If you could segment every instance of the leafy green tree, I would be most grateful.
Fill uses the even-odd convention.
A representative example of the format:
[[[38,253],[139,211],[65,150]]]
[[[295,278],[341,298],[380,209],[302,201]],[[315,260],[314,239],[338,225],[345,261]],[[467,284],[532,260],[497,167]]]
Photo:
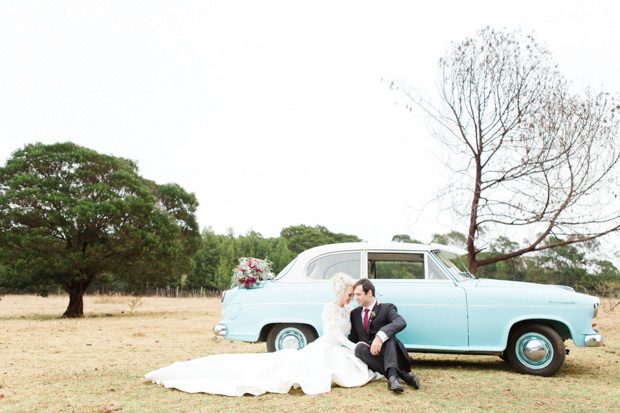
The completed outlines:
[[[264,238],[261,234],[254,231],[249,231],[246,235],[238,237],[239,248],[242,256],[259,258],[262,259],[269,259],[271,255],[271,248],[269,240]]]
[[[100,154],[92,150],[68,142],[49,145],[31,144],[15,152],[0,171],[0,264],[5,266],[0,285],[13,289],[37,288],[43,292],[50,287],[60,285],[69,295],[69,303],[63,317],[83,317],[83,294],[94,281],[109,272],[133,286],[142,287],[151,283],[164,282],[189,271],[192,264],[191,258],[200,245],[200,237],[195,217],[196,197],[175,184],[158,185],[141,177],[134,162],[121,158]]]
[[[218,290],[223,290],[231,287],[231,278],[233,269],[238,263],[238,259],[242,256],[240,250],[238,241],[235,237],[232,229],[229,229],[228,233],[224,236],[220,238],[220,244],[217,249],[220,251],[218,264],[216,268],[215,277]]]
[[[332,243],[361,241],[357,236],[339,233],[333,233],[322,226],[310,227],[301,225],[283,229],[281,237],[273,238],[265,238],[259,232],[251,231],[237,237],[231,228],[225,235],[214,234],[210,229],[203,231],[202,238],[202,246],[194,257],[195,266],[193,271],[188,275],[186,285],[190,288],[205,288],[215,290],[222,290],[230,288],[233,269],[237,264],[240,257],[253,257],[270,260],[273,264],[272,269],[276,275],[294,259],[298,253],[315,246]]]
[[[289,249],[295,253],[300,253],[316,246],[328,244],[329,242],[321,231],[316,228],[305,226],[307,225],[300,225],[284,228],[281,232],[281,236],[287,240]]]
[[[203,245],[194,257],[195,268],[188,277],[188,288],[198,288],[202,287],[213,290],[220,290],[229,288],[233,269],[238,263],[238,259],[243,256],[270,260],[273,264],[273,272],[277,274],[297,255],[289,250],[286,239],[281,237],[275,238],[265,238],[259,233],[251,231],[245,235],[236,237],[230,228],[226,235],[216,235],[210,228],[202,233]]]
[[[215,275],[219,261],[220,252],[218,248],[219,244],[220,235],[216,235],[211,228],[207,228],[202,233],[202,244],[200,248],[196,253],[194,257],[194,270],[188,275],[187,282],[187,288],[194,289],[205,288],[211,290],[218,290],[218,282]]]
[[[286,238],[281,237],[271,239],[271,254],[268,256],[273,263],[273,270],[276,275],[282,270],[295,258],[296,254],[290,251]]]
[[[516,256],[502,261],[494,262],[478,269],[478,276],[482,278],[491,278],[518,281],[522,281],[525,276],[526,264],[524,259],[520,256]],[[506,237],[501,236],[490,244],[489,251],[480,252],[478,256],[482,260],[506,254],[519,248],[519,244],[510,240]]]
[[[551,249],[547,249],[527,257],[517,256],[505,260],[494,262],[478,269],[478,277],[483,278],[490,278],[551,284],[557,284],[568,285],[576,288],[595,289],[598,284],[605,281],[615,282],[620,280],[620,272],[611,262],[603,260],[589,260],[586,255],[596,251],[597,243],[593,241],[586,243],[564,245]],[[490,244],[488,250],[479,253],[479,258],[485,260],[501,255],[505,255],[520,248],[519,244],[505,237],[500,237]],[[562,240],[551,238],[548,243],[558,243]]]
[[[574,286],[578,284],[581,286],[588,277],[586,269],[586,263],[585,254],[572,245],[566,245],[541,252],[535,259],[528,260],[528,268],[525,276],[524,281],[530,281]],[[553,240],[548,242],[555,242]]]
[[[281,236],[287,240],[290,251],[296,253],[300,253],[308,249],[318,246],[333,243],[356,242],[362,241],[357,236],[340,233],[333,233],[323,226],[318,225],[314,227],[310,227],[305,225],[298,225],[285,228],[281,231]]]
[[[620,282],[620,271],[610,261],[604,260],[594,260],[592,264],[593,264],[594,268],[593,273],[593,280],[599,281]]]
[[[409,235],[405,234],[398,234],[393,236],[392,241],[392,242],[405,243],[412,243],[421,244],[423,243],[419,241],[411,238]]]
[[[465,246],[467,237],[463,234],[457,231],[451,231],[450,233],[444,234],[433,234],[432,241],[430,242],[445,245],[450,245],[463,248]]]

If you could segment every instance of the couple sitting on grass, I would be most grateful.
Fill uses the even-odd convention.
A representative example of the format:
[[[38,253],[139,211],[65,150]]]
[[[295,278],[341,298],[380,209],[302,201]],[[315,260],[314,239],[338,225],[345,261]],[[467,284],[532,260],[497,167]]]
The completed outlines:
[[[375,287],[368,279],[361,279],[356,282],[347,274],[339,273],[332,278],[336,300],[325,305],[322,314],[324,335],[300,350],[281,350],[274,353],[228,354],[215,355],[177,363],[149,373],[144,377],[158,384],[192,393],[200,392],[232,396],[241,396],[245,394],[259,395],[267,392],[278,393],[288,393],[291,387],[300,388],[307,394],[317,394],[329,392],[333,384],[345,387],[358,387],[385,375],[390,392],[401,393],[405,390],[399,379],[416,389],[419,389],[419,376],[410,374],[410,356],[395,335],[406,327],[406,323],[393,304],[376,302]],[[348,305],[354,294],[359,306],[354,310]]]

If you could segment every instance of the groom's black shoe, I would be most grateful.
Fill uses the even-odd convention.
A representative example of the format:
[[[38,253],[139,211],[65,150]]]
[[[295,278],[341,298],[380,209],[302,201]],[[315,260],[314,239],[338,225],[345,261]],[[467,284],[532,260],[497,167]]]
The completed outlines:
[[[405,373],[403,372],[400,376],[400,378],[408,384],[416,389],[419,389],[420,385],[420,381],[419,376],[412,374]]]
[[[388,378],[388,389],[396,393],[402,393],[404,390],[403,386],[402,386],[398,380],[397,376],[392,376]]]

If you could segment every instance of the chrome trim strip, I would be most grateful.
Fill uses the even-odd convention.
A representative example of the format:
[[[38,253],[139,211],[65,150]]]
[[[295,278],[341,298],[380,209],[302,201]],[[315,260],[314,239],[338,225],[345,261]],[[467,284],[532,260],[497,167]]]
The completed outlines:
[[[469,307],[472,308],[527,308],[531,309],[535,308],[552,309],[561,309],[565,308],[570,309],[583,309],[590,308],[589,306],[571,305],[514,305],[510,304],[506,305],[492,304],[494,305],[470,304]]]

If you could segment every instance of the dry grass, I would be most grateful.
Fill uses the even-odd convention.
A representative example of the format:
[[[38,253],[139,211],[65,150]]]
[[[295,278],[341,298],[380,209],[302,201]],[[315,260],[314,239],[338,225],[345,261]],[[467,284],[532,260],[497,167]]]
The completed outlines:
[[[144,297],[141,306],[130,313],[131,297],[115,296],[85,297],[85,319],[74,320],[58,318],[67,305],[67,297],[4,296],[0,302],[0,411],[139,411],[229,411],[248,410],[271,411],[460,411],[617,411],[620,401],[620,312],[601,312],[597,321],[608,346],[597,349],[578,348],[567,342],[571,353],[562,369],[552,378],[542,378],[517,374],[497,357],[430,355],[415,355],[414,371],[422,376],[422,389],[418,391],[408,389],[400,396],[388,393],[384,379],[356,389],[335,388],[327,395],[308,396],[296,389],[285,395],[272,394],[234,398],[201,394],[188,394],[154,385],[143,378],[145,373],[179,360],[186,360],[210,354],[240,352],[264,352],[266,345],[242,343],[213,338],[211,328],[219,319],[220,308],[219,299]]]

